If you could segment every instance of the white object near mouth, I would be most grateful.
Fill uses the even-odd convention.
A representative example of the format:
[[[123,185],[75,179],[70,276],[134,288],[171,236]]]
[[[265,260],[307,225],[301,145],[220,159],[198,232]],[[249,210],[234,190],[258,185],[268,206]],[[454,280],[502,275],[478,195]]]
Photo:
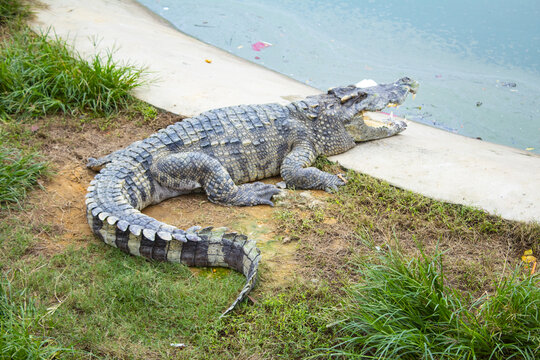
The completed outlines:
[[[364,79],[362,80],[356,84],[354,85],[358,88],[367,88],[379,85],[373,80],[371,79]]]

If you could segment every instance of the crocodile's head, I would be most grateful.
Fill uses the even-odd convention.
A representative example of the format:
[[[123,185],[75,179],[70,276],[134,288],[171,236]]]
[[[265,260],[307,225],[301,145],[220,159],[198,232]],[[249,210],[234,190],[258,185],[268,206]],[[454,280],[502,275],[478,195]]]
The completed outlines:
[[[387,121],[364,121],[363,114],[366,111],[378,111],[383,109],[388,106],[397,106],[403,103],[409,93],[416,94],[419,84],[415,81],[406,77],[390,84],[383,84],[365,88],[361,88],[354,85],[343,87],[332,88],[328,91],[327,98],[327,108],[332,117],[340,119],[348,132],[356,142],[364,141],[389,136],[402,131],[406,128],[406,124],[399,120],[388,119]]]

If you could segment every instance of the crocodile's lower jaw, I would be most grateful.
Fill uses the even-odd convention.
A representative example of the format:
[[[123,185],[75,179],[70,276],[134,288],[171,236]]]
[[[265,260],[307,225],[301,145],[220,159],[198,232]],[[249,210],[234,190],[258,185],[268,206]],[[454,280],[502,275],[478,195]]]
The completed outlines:
[[[406,127],[405,123],[399,119],[394,119],[392,113],[390,117],[378,116],[373,117],[363,113],[352,118],[349,123],[345,124],[345,128],[352,137],[356,143],[377,139],[383,137],[391,136],[403,131]]]

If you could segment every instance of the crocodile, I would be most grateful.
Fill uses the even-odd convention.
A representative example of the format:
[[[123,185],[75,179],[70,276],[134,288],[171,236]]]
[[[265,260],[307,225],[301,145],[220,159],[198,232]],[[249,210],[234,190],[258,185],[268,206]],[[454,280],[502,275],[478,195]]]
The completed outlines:
[[[140,212],[144,208],[169,198],[197,191],[204,191],[212,203],[240,206],[273,205],[272,197],[281,191],[277,186],[256,181],[266,178],[281,175],[288,188],[335,190],[345,184],[345,177],[331,174],[310,166],[319,155],[335,155],[351,149],[356,143],[391,136],[404,130],[407,124],[397,119],[373,126],[363,120],[363,111],[378,111],[390,104],[401,104],[410,92],[415,94],[419,84],[406,77],[393,83],[362,88],[354,85],[332,88],[328,92],[284,105],[272,104],[234,106],[211,110],[171,125],[144,139],[98,159],[89,157],[87,167],[99,172],[90,183],[86,197],[87,220],[93,232],[106,243],[130,254],[158,260],[182,263],[188,266],[232,268],[246,276],[246,282],[240,293],[222,315],[227,314],[243,299],[255,285],[261,254],[255,243],[244,235],[210,227],[203,228],[196,226],[184,230],[159,221]]]

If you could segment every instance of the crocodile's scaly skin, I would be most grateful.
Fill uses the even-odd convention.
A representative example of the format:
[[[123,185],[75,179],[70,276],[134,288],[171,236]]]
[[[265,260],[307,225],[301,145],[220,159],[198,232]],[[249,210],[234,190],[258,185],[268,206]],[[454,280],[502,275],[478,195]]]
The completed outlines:
[[[314,96],[283,106],[276,104],[237,106],[207,111],[195,117],[173,124],[145,139],[99,159],[90,158],[87,166],[95,170],[104,167],[91,183],[87,196],[87,218],[93,232],[105,242],[125,252],[153,259],[182,263],[190,266],[227,267],[238,271],[246,276],[247,282],[239,295],[225,313],[229,312],[254,286],[261,253],[253,241],[242,235],[209,228],[202,229],[195,227],[185,230],[160,222],[139,212],[145,207],[171,197],[201,189],[205,191],[210,201],[225,205],[243,205],[272,204],[271,197],[279,192],[276,186],[253,181],[278,175],[282,176],[288,187],[296,188],[333,190],[344,184],[340,177],[309,167],[317,156],[338,154],[352,148],[356,142],[390,136],[404,130],[405,124],[401,122],[390,122],[381,127],[368,127],[359,115],[365,110],[375,111],[382,109],[390,103],[401,104],[409,92],[415,92],[418,84],[406,77],[394,83],[363,89],[352,86],[331,89],[325,94]]]

